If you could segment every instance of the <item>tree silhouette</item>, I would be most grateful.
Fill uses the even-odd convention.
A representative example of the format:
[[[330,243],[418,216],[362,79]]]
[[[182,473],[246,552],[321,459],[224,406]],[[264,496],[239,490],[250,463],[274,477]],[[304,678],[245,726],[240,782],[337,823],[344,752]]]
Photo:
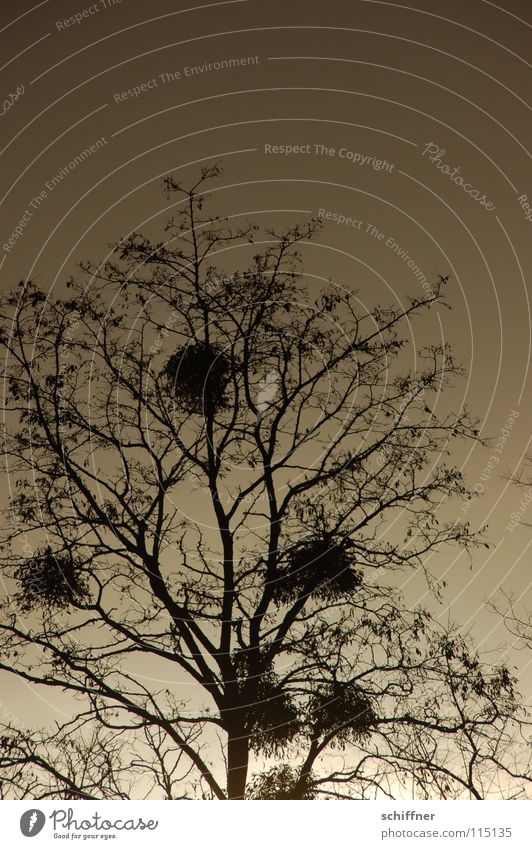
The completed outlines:
[[[207,183],[221,173],[213,166],[188,190],[169,177],[164,184],[177,209],[162,242],[134,233],[116,244],[111,261],[82,265],[83,276],[69,281],[67,296],[50,298],[33,283],[23,284],[2,303],[6,399],[5,449],[12,491],[6,514],[2,568],[7,592],[0,623],[0,669],[39,689],[58,690],[71,697],[72,719],[54,726],[7,723],[0,737],[1,792],[5,796],[44,798],[365,798],[406,794],[447,798],[519,793],[522,783],[511,749],[520,721],[515,683],[507,669],[485,665],[465,639],[434,621],[426,610],[409,608],[397,591],[395,573],[409,568],[427,571],[427,556],[449,544],[469,549],[480,541],[442,502],[469,495],[459,471],[447,461],[453,440],[477,439],[476,424],[464,410],[439,412],[445,392],[462,373],[447,346],[433,345],[417,352],[419,368],[408,371],[402,362],[403,328],[443,300],[441,279],[430,292],[399,305],[362,310],[353,291],[329,284],[314,297],[301,282],[299,245],[312,239],[320,223],[313,221],[259,237],[253,224],[233,229],[226,219],[205,213]],[[213,264],[238,249],[247,270],[225,275]]]

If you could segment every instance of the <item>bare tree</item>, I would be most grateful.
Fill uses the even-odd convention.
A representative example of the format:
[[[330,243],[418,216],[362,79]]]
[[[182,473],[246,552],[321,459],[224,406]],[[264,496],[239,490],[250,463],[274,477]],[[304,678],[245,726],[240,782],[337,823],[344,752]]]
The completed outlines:
[[[72,719],[61,726],[27,728],[8,722],[0,740],[3,795],[72,798],[332,798],[411,794],[427,797],[482,797],[520,793],[523,783],[509,752],[521,726],[515,684],[507,669],[485,666],[467,641],[401,601],[394,575],[408,568],[427,571],[427,557],[450,544],[469,550],[480,541],[442,502],[469,495],[460,473],[447,460],[454,439],[477,439],[476,424],[464,410],[442,412],[441,398],[462,373],[447,346],[430,346],[418,352],[419,368],[407,371],[402,359],[404,326],[443,301],[443,277],[430,292],[398,305],[361,311],[355,293],[331,284],[314,296],[301,284],[299,246],[312,238],[319,224],[313,221],[259,237],[253,224],[233,230],[225,219],[205,213],[205,183],[220,173],[206,168],[190,190],[168,178],[164,185],[177,204],[163,243],[135,233],[117,243],[111,261],[81,266],[85,274],[68,282],[68,297],[49,297],[34,284],[24,284],[2,304],[6,399],[5,449],[12,492],[6,520],[2,566],[7,592],[0,627],[0,668],[37,688],[61,691],[72,698]],[[232,256],[246,257],[246,270],[223,274],[214,263]]]

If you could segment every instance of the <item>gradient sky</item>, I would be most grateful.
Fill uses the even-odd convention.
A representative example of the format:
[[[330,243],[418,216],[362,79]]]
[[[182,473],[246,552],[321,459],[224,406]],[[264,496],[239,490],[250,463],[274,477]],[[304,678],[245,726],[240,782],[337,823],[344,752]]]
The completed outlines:
[[[158,234],[169,204],[161,190],[161,178],[169,173],[184,181],[195,179],[199,166],[223,159],[224,174],[217,182],[212,206],[221,214],[255,218],[260,225],[280,227],[325,210],[357,220],[355,227],[328,221],[314,245],[302,248],[308,286],[325,277],[360,291],[360,302],[369,306],[422,293],[418,278],[390,245],[392,239],[430,280],[449,273],[448,298],[454,310],[434,312],[430,322],[414,330],[409,356],[429,341],[448,340],[467,369],[467,379],[456,390],[454,404],[466,403],[483,422],[483,434],[499,436],[513,410],[518,412],[495,470],[480,478],[493,450],[478,447],[456,456],[470,484],[486,491],[467,512],[457,503],[454,510],[478,527],[488,523],[489,548],[476,553],[472,570],[463,556],[435,558],[434,569],[448,581],[441,605],[431,601],[420,578],[404,576],[404,590],[413,601],[430,602],[441,618],[458,621],[494,659],[506,637],[497,617],[485,607],[486,599],[500,600],[500,592],[513,593],[522,612],[529,605],[532,507],[518,528],[506,530],[524,492],[508,486],[501,473],[519,469],[530,446],[530,329],[529,278],[532,211],[531,124],[531,9],[529,0],[410,0],[409,5],[377,0],[183,2],[127,0],[17,2],[4,0],[1,11],[2,66],[2,193],[1,286],[7,289],[29,276],[47,288],[61,290],[77,259],[104,259],[110,242],[136,229]],[[38,701],[21,685],[2,679],[0,710],[30,720]],[[530,693],[529,659],[514,646],[510,653]],[[72,169],[68,163],[100,138],[100,148]],[[22,234],[11,247],[7,241],[25,213],[30,213]],[[451,178],[454,169],[474,191],[476,200]],[[273,152],[274,146],[299,146],[300,153]],[[238,255],[230,256],[221,270],[238,268]],[[208,67],[232,59],[234,68]]]

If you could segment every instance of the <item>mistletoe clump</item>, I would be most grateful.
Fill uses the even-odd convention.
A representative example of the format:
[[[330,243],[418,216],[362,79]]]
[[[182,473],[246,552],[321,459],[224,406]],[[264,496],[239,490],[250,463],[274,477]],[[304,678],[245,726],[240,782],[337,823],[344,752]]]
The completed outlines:
[[[328,536],[324,535],[305,540],[289,552],[287,566],[280,570],[273,588],[275,600],[285,603],[289,603],[312,594],[326,601],[333,601],[350,595],[362,585],[363,572],[354,568],[355,560],[350,548],[350,540],[336,542]]]
[[[301,730],[301,722],[298,709],[291,694],[285,689],[271,666],[254,674],[248,657],[243,654],[235,660],[240,693],[240,700],[244,707],[246,732],[249,737],[251,749],[256,753],[261,753],[267,756],[274,756],[285,750],[288,745]]]
[[[298,774],[297,770],[286,764],[280,764],[263,773],[253,776],[246,798],[254,800],[284,800],[297,799],[308,800],[316,798],[316,793],[313,783],[311,773],[302,776]]]
[[[377,719],[371,700],[356,684],[334,681],[321,688],[311,699],[309,703],[310,719],[313,736],[319,737],[334,735],[331,745],[343,749],[346,745],[358,742],[369,737]]]
[[[21,563],[15,571],[15,578],[19,583],[20,591],[15,598],[22,612],[28,613],[37,608],[64,609],[72,604],[81,602],[88,594],[88,587],[77,563],[70,553],[55,553],[50,547]]]
[[[177,402],[186,412],[200,414],[205,410],[217,411],[225,408],[227,403],[226,390],[231,374],[231,363],[220,348],[200,341],[181,347],[169,358],[164,369],[166,379]]]

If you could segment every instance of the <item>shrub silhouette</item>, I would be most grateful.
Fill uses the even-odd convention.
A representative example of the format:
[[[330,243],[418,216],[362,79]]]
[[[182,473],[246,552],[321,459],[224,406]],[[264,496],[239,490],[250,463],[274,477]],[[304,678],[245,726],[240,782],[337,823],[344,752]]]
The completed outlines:
[[[293,698],[282,686],[278,677],[271,667],[254,675],[247,655],[240,655],[235,663],[239,680],[240,700],[243,705],[246,717],[245,724],[250,741],[250,748],[255,752],[271,756],[283,751],[301,730],[301,722],[298,709]]]
[[[331,745],[343,749],[348,744],[369,738],[372,728],[378,721],[370,699],[356,684],[334,681],[320,689],[310,701],[309,706],[313,734],[317,736],[334,734],[334,741]]]
[[[230,363],[221,350],[215,346],[196,340],[194,343],[181,347],[169,358],[164,369],[164,373],[171,387],[172,393],[179,405],[188,413],[200,414],[205,410],[218,411],[225,408],[227,403],[226,390],[231,374]]]
[[[259,800],[287,800],[294,799],[308,800],[316,798],[316,792],[312,785],[312,775],[307,775],[301,778],[298,771],[287,764],[283,764],[274,767],[259,775],[254,776],[250,783],[248,794],[248,799]]]
[[[276,600],[287,603],[313,594],[324,600],[332,601],[350,594],[362,585],[363,572],[354,569],[355,559],[350,549],[349,541],[334,542],[329,536],[323,535],[306,540],[296,546],[288,555],[288,565],[280,569],[273,587],[273,593]]]
[[[20,586],[20,591],[15,598],[21,610],[27,613],[38,607],[46,607],[56,609],[64,609],[74,602],[78,602],[87,596],[88,591],[86,583],[80,572],[78,564],[67,553],[55,554],[49,546],[42,552],[20,564],[14,575]]]

